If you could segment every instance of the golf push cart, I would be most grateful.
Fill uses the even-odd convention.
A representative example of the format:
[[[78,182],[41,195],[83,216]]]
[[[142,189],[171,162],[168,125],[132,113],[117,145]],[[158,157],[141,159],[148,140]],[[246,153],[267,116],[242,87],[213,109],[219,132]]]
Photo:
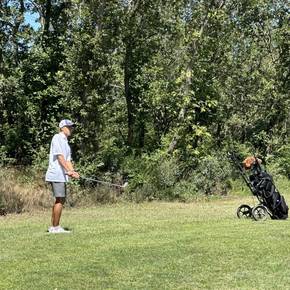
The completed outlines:
[[[241,164],[237,157],[235,153],[229,153],[229,157],[242,176],[244,180],[254,196],[256,196],[259,202],[257,206],[252,207],[246,204],[239,206],[237,210],[237,214],[238,218],[252,218],[257,221],[262,220],[266,220],[268,215],[273,219],[279,220],[288,219],[288,207],[283,196],[280,194],[274,184],[272,176],[267,173],[261,166],[262,161],[254,156],[246,158]],[[247,175],[246,170],[250,171],[250,175]]]

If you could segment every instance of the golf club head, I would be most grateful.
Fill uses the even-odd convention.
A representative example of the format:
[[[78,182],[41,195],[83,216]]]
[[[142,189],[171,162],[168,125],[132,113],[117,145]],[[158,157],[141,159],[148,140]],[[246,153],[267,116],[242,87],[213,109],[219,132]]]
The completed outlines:
[[[122,188],[126,188],[128,186],[128,182],[125,182],[122,187]]]

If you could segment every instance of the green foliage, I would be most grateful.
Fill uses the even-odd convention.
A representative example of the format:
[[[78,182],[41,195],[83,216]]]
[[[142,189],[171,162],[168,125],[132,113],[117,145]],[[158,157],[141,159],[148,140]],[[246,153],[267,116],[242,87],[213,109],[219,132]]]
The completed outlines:
[[[50,140],[56,131],[59,119],[72,118],[78,125],[71,141],[76,165],[82,174],[103,178],[109,181],[130,179],[130,192],[140,199],[175,198],[185,199],[198,193],[227,193],[228,169],[223,173],[218,163],[223,161],[211,156],[212,152],[226,152],[236,147],[241,156],[258,152],[267,158],[274,154],[279,160],[283,174],[289,175],[287,145],[289,138],[289,41],[286,3],[282,0],[242,1],[92,1],[14,1],[4,0],[0,4],[0,164],[34,165],[35,170],[45,171]],[[25,16],[31,12],[38,16],[40,27],[36,30],[25,22]]]
[[[207,195],[215,194],[226,195],[231,186],[229,180],[231,176],[231,166],[225,156],[219,155],[217,153],[214,155],[210,155],[201,159],[197,168],[193,173],[193,182],[196,186],[199,191]]]
[[[290,146],[288,145],[283,145],[285,146],[281,146],[275,153],[270,160],[272,159],[272,162],[277,165],[275,166],[278,168],[275,170],[279,172],[276,172],[282,174],[290,178]]]
[[[164,156],[162,153],[158,152],[152,156],[144,155],[138,158],[127,158],[123,165],[123,173],[127,175],[130,181],[130,186],[129,190],[132,194],[132,198],[136,197],[137,200],[149,200],[166,198],[164,199],[173,199],[176,197],[174,191],[174,186],[181,174],[179,165],[176,159]]]
[[[199,199],[203,196],[204,196],[199,190],[197,186],[193,181],[189,179],[190,180],[182,180],[175,185],[173,189],[174,195],[177,200],[184,202],[190,202],[195,201]]]
[[[194,200],[201,195],[226,195],[231,187],[232,165],[228,162],[227,158],[216,154],[201,158],[198,162],[197,167],[193,167],[193,163],[190,169],[186,168],[182,170],[180,163],[177,159],[165,157],[164,155],[144,156],[138,159],[128,160],[123,170],[127,173],[130,180],[130,187],[133,199],[141,200],[166,199],[178,199],[182,201]]]

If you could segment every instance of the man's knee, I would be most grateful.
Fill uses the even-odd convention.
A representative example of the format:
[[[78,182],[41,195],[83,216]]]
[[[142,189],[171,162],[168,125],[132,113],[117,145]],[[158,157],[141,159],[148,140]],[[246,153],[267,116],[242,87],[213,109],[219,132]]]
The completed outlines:
[[[64,204],[66,199],[64,198],[66,197],[56,197],[55,202],[55,204],[62,204],[63,205]]]

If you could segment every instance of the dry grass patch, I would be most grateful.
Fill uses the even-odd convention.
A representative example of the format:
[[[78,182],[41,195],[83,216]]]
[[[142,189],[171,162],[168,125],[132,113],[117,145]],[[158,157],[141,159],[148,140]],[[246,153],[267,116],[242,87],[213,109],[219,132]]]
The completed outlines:
[[[37,178],[32,178],[32,173],[27,172],[27,171],[9,168],[10,169],[4,168],[6,169],[0,168],[0,207],[8,212],[14,212],[19,213],[25,211],[29,211],[36,208],[41,208],[50,206],[52,201],[50,191],[40,176],[35,177]]]

